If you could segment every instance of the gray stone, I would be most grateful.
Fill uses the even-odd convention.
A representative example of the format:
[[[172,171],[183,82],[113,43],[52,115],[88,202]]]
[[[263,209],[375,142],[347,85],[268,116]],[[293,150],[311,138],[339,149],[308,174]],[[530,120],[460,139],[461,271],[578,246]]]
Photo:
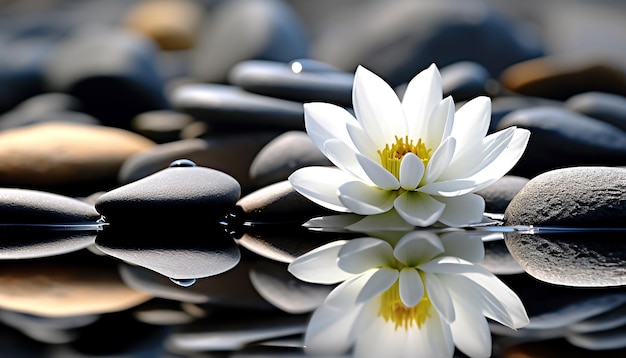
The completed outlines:
[[[100,218],[100,214],[95,210],[93,206],[76,199],[58,194],[41,191],[15,188],[0,188],[0,222],[3,224],[70,224],[93,223]]]
[[[277,136],[279,132],[267,131],[255,132],[257,133],[222,135],[214,135],[201,138],[186,139],[157,145],[150,150],[129,157],[123,164],[119,171],[118,180],[121,184],[127,184],[152,174],[169,166],[171,162],[181,158],[185,158],[193,161],[199,166],[215,169],[223,172],[235,178],[240,184],[244,193],[258,187],[250,178],[249,173],[251,164],[258,153],[267,143]]]
[[[199,219],[204,221],[211,220],[215,223],[219,222],[225,214],[231,210],[240,196],[241,190],[238,182],[232,177],[218,170],[197,166],[195,167],[170,167],[128,184],[121,186],[102,195],[96,200],[95,207],[109,222],[137,222],[143,220],[153,221],[159,218],[173,221],[183,219],[192,222]]]
[[[261,149],[253,161],[250,166],[250,178],[260,186],[266,185],[287,179],[294,171],[303,167],[312,166],[330,166],[332,164],[320,151],[305,132],[301,131],[290,131],[279,135]]]
[[[343,106],[352,106],[352,90],[354,78],[354,74],[335,70],[320,71],[319,66],[315,67],[313,71],[306,70],[313,65],[306,62],[293,61],[289,63],[255,60],[250,60],[239,63],[232,68],[229,74],[229,82],[251,92],[273,97],[302,102],[313,102],[317,101],[331,103]]]
[[[551,100],[538,97],[518,96],[504,95],[492,98],[492,112],[489,130],[490,133],[494,132],[500,128],[498,126],[501,119],[510,113],[522,109],[541,107],[562,107],[562,101]]]
[[[304,130],[304,111],[302,103],[255,94],[244,90],[236,86],[215,84],[186,84],[176,88],[171,95],[172,104],[178,111],[189,114],[197,120],[207,122],[213,131],[252,131],[260,129],[277,129],[288,130],[295,129]]]
[[[326,209],[306,198],[293,189],[292,185],[288,181],[284,180],[258,189],[246,195],[237,201],[237,206],[242,210],[238,215],[237,220],[253,222],[280,223],[292,222],[295,223],[302,223],[313,217],[336,214],[330,210]]]
[[[613,125],[622,130],[626,130],[626,97],[616,94],[597,92],[588,92],[573,96],[564,102],[564,107],[568,109],[599,120]]]
[[[524,270],[510,253],[505,242],[503,233],[494,233],[483,239],[485,254],[484,259],[477,264],[484,267],[496,275],[510,275],[523,273]]]
[[[204,82],[222,83],[226,82],[228,72],[233,66],[242,61],[255,59],[285,62],[299,58],[307,57],[309,43],[307,34],[299,19],[286,2],[275,0],[237,0],[218,3],[204,21],[205,26],[201,30],[190,60],[190,70],[192,77]]]
[[[488,187],[477,192],[476,193],[485,199],[485,211],[489,213],[503,213],[510,202],[515,196],[529,180],[529,179],[522,177],[510,175],[506,175]]]
[[[571,166],[598,165],[618,166],[626,164],[626,133],[613,125],[564,109],[549,107],[541,107],[518,110],[507,115],[498,123],[498,129],[514,126],[525,128],[531,132],[529,144],[523,156],[510,174],[531,178],[538,174],[549,170]]]
[[[470,100],[476,97],[486,95],[494,95],[499,91],[499,86],[485,67],[478,63],[470,61],[460,61],[441,68],[442,88],[444,97],[448,96],[452,96],[455,102]]]
[[[3,228],[0,232],[0,260],[28,259],[61,255],[81,250],[94,244],[98,225],[90,226],[86,227],[82,230],[72,230],[70,227],[65,230],[38,230],[19,228],[12,229],[8,228]]]
[[[540,39],[536,34],[516,25],[482,1],[463,1],[452,0],[435,2],[421,1],[372,1],[358,4],[347,11],[342,19],[319,29],[319,33],[312,45],[310,56],[352,73],[358,65],[363,65],[385,79],[394,87],[408,81],[418,72],[433,63],[443,67],[459,61],[469,60],[481,64],[495,77],[510,64],[542,55],[543,51]]]
[[[552,284],[579,287],[593,287],[626,286],[626,246],[623,239],[625,232],[598,231],[564,232],[551,234],[547,233],[541,234],[542,228],[537,228],[539,233],[533,234],[514,232],[505,232],[505,241],[511,255],[528,274],[538,279]]]
[[[189,124],[193,122],[193,118],[189,115],[170,110],[158,110],[145,112],[135,116],[131,122],[131,128],[135,131],[158,143],[165,143],[175,141],[181,139],[181,133]]]
[[[599,167],[576,167],[560,169],[547,172],[531,179],[512,200],[504,214],[504,221],[506,225],[524,225],[547,226],[576,227],[624,227],[626,215],[626,168]]]

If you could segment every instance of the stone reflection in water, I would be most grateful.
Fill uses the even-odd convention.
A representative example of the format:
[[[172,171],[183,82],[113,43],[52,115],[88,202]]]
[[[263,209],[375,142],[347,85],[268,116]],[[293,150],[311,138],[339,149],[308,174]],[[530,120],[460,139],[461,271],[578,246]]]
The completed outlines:
[[[512,255],[520,264],[526,272],[537,279],[558,285],[563,285],[581,287],[597,287],[620,286],[626,285],[626,249],[623,244],[626,230],[616,230],[572,231],[564,233],[544,233],[540,228],[538,233],[534,234],[519,232],[505,232],[505,242]]]
[[[179,282],[184,286],[185,281],[211,276],[230,270],[239,262],[241,254],[239,248],[230,236],[225,232],[224,228],[216,224],[194,225],[187,222],[170,226],[160,225],[150,228],[112,225],[99,233],[96,239],[96,247],[106,254],[132,264],[147,268]]]
[[[0,260],[13,259],[26,259],[51,256],[55,256],[80,250],[90,246],[95,242],[97,232],[93,230],[59,230],[39,229],[35,227],[26,230],[17,228],[4,228],[0,229]]]

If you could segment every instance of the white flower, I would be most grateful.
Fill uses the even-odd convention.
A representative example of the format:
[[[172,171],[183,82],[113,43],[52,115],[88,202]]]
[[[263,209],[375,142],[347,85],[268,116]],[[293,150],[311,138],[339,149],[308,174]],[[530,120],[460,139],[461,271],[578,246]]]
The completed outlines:
[[[343,108],[327,103],[308,103],[304,105],[306,130],[311,139],[336,167],[308,167],[297,170],[288,178],[295,190],[311,200],[331,210],[366,215],[365,219],[370,226],[396,219],[391,217],[399,215],[412,226],[430,226],[438,221],[449,226],[461,226],[478,222],[483,218],[484,200],[474,192],[486,187],[505,175],[519,160],[528,142],[529,131],[512,127],[486,136],[491,117],[491,103],[488,97],[479,97],[470,101],[455,113],[454,101],[449,97],[442,99],[441,78],[436,65],[432,65],[410,81],[401,102],[391,87],[380,78],[363,67],[356,69],[353,90],[353,105],[356,118]]]
[[[474,263],[482,260],[484,253],[481,237],[469,237],[463,232],[452,232],[439,237],[430,231],[412,231],[399,238],[388,237],[384,240],[368,237],[329,243],[298,258],[289,265],[289,271],[296,277],[304,281],[323,284],[335,284],[341,282],[312,314],[305,335],[305,351],[316,354],[341,354],[354,347],[354,357],[453,357],[454,346],[470,357],[488,357],[491,353],[491,335],[485,316],[512,328],[519,328],[529,322],[525,309],[516,294],[490,272]]]

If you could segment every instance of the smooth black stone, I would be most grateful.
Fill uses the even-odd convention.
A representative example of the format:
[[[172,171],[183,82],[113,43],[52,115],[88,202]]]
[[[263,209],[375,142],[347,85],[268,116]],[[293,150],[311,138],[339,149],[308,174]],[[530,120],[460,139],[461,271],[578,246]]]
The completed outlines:
[[[92,223],[100,219],[100,214],[95,210],[93,206],[76,199],[58,194],[41,191],[27,189],[7,188],[0,188],[0,224],[79,224]]]
[[[322,71],[308,72],[304,66],[300,72],[298,66],[294,69],[294,62],[287,64],[278,62],[255,60],[250,60],[239,63],[232,68],[229,74],[229,82],[253,93],[300,102],[326,102],[344,106],[352,106],[352,90],[354,79],[354,74],[338,71]]]
[[[211,168],[199,167],[173,167],[162,170],[143,178],[112,190],[102,195],[96,200],[95,207],[109,222],[137,222],[143,220],[150,222],[157,220],[185,220],[191,223],[199,219],[205,222],[209,220],[217,224],[226,213],[232,209],[240,196],[241,190],[238,182],[227,174]]]
[[[253,133],[212,136],[208,136],[203,138],[185,139],[158,145],[149,150],[131,156],[124,162],[118,173],[118,181],[122,184],[130,183],[166,168],[175,160],[183,158],[193,161],[199,166],[215,169],[230,175],[239,182],[244,193],[258,186],[249,176],[250,166],[257,154],[265,145],[279,134],[279,132],[267,131]]]
[[[57,112],[49,112],[36,115],[30,115],[19,112],[11,112],[6,114],[0,118],[0,130],[8,129],[26,126],[33,124],[48,122],[58,122],[58,121],[92,125],[101,125],[100,121],[92,116],[85,113],[73,111],[59,111]]]
[[[499,90],[499,86],[485,67],[478,63],[470,61],[463,61],[451,64],[441,69],[443,97],[452,96],[455,102],[470,100],[479,96],[493,95]]]
[[[353,71],[359,65],[363,65],[385,79],[394,87],[408,81],[421,70],[435,62],[440,68],[461,61],[471,61],[481,64],[495,77],[509,65],[543,55],[543,45],[538,35],[525,30],[482,2],[476,1],[462,1],[415,2],[397,1],[380,2],[376,1],[353,7],[340,22],[332,23],[322,28],[311,48],[311,57],[326,62],[346,71]]]
[[[265,96],[248,92],[236,86],[215,84],[187,84],[176,88],[171,95],[171,102],[176,109],[193,117],[198,120],[207,122],[214,131],[230,131],[237,130],[251,131],[261,129],[279,129],[286,130],[293,129],[304,130],[304,111],[302,103]]]
[[[229,270],[239,263],[241,256],[238,246],[222,227],[215,225],[200,225],[196,223],[177,223],[173,225],[163,224],[149,227],[144,229],[133,226],[116,226],[112,225],[99,232],[96,239],[96,248],[108,255],[138,266],[144,267],[172,279],[182,280],[187,279],[196,279],[216,275]]]
[[[540,107],[561,107],[563,102],[538,97],[516,96],[499,96],[492,99],[492,111],[491,120],[489,128],[489,132],[492,133],[499,129],[499,123],[503,117],[517,110]]]
[[[95,242],[96,235],[96,231],[50,230],[37,230],[34,228],[16,228],[12,229],[4,228],[0,230],[0,259],[26,259],[60,255],[86,248]]]
[[[210,311],[217,307],[221,309],[228,308],[246,309],[247,310],[273,312],[278,311],[275,307],[262,298],[254,288],[250,280],[250,271],[253,263],[243,260],[231,269],[217,275],[199,279],[192,286],[184,287],[175,284],[168,278],[154,271],[141,267],[124,263],[119,266],[120,277],[131,288],[151,294],[155,297],[200,305],[207,304]]]
[[[623,239],[626,232],[573,232],[553,234],[526,234],[517,232],[505,233],[505,242],[511,254],[527,273],[538,279],[552,284],[579,287],[593,287],[626,286],[626,246]]]
[[[192,77],[204,82],[223,83],[227,82],[227,74],[233,66],[242,61],[254,59],[284,62],[307,57],[309,44],[308,35],[296,14],[292,10],[287,2],[275,0],[233,0],[226,2],[221,2],[214,6],[206,20],[205,25],[198,35],[198,41],[191,54],[190,62],[190,73]]]
[[[511,226],[520,225],[576,227],[624,227],[626,216],[626,168],[599,167],[576,167],[560,169],[547,172],[532,178],[518,193],[509,204],[504,214],[504,223]]]
[[[63,93],[54,93],[53,92],[36,95],[25,100],[10,110],[0,116],[0,129],[12,128],[38,122],[50,117],[50,113],[68,112],[73,113],[79,112],[81,108],[79,101],[74,97]]]
[[[528,129],[531,133],[529,143],[523,156],[510,174],[517,175],[530,178],[549,170],[571,166],[594,165],[602,165],[617,166],[626,164],[626,133],[616,127],[598,120],[563,109],[549,107],[524,109],[512,112],[503,118],[498,125],[498,129],[514,126]]]
[[[615,94],[599,92],[587,92],[571,97],[564,102],[564,107],[568,109],[599,120],[611,124],[620,129],[626,131],[626,97]]]
[[[107,29],[106,28],[81,31],[67,38],[55,48],[49,59],[45,68],[45,78],[51,90],[68,93],[78,98],[84,107],[84,111],[100,120],[106,125],[128,128],[133,117],[143,112],[170,108],[163,90],[164,84],[157,70],[155,61],[156,45],[147,39],[128,31]]]
[[[488,187],[477,192],[476,193],[485,199],[485,212],[492,213],[503,213],[510,202],[523,186],[530,180],[522,177],[506,175]]]
[[[278,136],[264,146],[256,156],[250,166],[250,178],[261,187],[287,179],[294,171],[303,167],[312,166],[331,166],[332,164],[316,146],[305,132],[301,131],[288,131]]]

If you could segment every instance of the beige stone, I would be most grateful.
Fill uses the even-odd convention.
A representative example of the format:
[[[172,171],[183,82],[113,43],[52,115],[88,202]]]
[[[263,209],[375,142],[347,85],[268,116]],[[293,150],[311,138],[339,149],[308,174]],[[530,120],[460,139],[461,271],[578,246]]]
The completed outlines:
[[[121,311],[135,306],[150,300],[152,296],[142,292],[132,289],[124,284],[114,266],[106,267],[100,267],[84,264],[80,266],[57,262],[35,262],[25,260],[21,261],[4,261],[0,263],[0,308],[10,310],[47,317],[56,317],[105,313]]]
[[[139,2],[131,9],[126,18],[126,26],[131,29],[153,39],[159,46],[163,50],[185,50],[193,47],[195,43],[195,38],[202,21],[204,10],[200,4],[190,0],[144,0]]]
[[[90,180],[103,181],[115,179],[123,162],[130,156],[152,148],[156,143],[138,134],[118,128],[61,122],[49,122],[0,132],[0,185],[12,185],[25,186],[29,185],[44,186],[64,185],[92,181]]]

